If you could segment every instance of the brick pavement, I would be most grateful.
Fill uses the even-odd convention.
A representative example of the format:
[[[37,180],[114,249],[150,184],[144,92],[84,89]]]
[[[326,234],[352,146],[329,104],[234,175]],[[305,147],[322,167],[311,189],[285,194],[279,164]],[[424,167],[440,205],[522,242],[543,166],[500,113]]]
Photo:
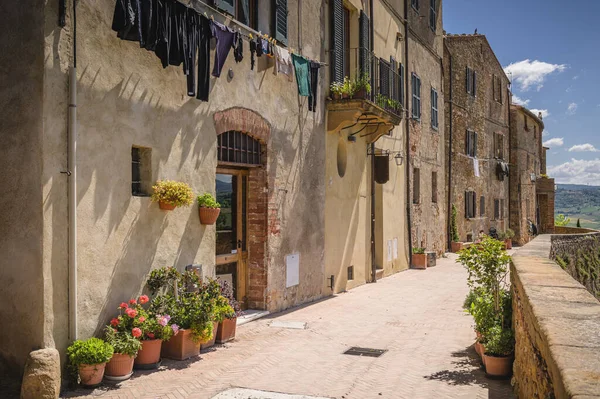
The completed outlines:
[[[136,372],[133,378],[117,387],[106,387],[92,391],[81,389],[64,394],[68,398],[93,396],[103,398],[210,398],[231,387],[240,387],[260,390],[338,398],[513,398],[509,381],[488,380],[479,366],[472,346],[474,338],[471,318],[462,312],[461,306],[467,291],[464,268],[454,262],[455,255],[450,253],[449,258],[438,260],[438,265],[425,271],[409,270],[322,301],[255,321],[239,327],[236,341],[202,354],[199,360],[181,362],[165,361],[159,370],[151,372]],[[352,346],[388,349],[380,358],[349,356],[341,353]],[[307,329],[289,329],[269,327],[273,319],[308,323]]]

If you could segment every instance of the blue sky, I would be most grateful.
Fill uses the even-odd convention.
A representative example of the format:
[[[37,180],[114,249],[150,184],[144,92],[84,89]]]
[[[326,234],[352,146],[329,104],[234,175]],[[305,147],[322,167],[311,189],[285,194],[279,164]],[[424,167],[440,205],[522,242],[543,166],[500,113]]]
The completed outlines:
[[[555,177],[558,183],[600,184],[600,25],[594,19],[600,15],[600,0],[571,0],[567,2],[554,0],[443,0],[444,29],[449,33],[473,33],[476,28],[480,34],[485,34],[498,58],[507,72],[512,72],[513,102],[518,102],[532,110],[543,110],[545,127],[544,144],[550,147],[547,164],[550,177]]]

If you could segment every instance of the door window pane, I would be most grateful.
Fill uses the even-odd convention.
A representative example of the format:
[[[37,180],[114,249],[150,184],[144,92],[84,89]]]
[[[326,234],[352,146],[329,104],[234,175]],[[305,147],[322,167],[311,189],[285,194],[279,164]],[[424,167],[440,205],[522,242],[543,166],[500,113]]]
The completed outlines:
[[[216,223],[216,255],[222,255],[236,253],[237,249],[237,225],[236,221],[237,209],[237,176],[222,174],[216,174],[216,197],[221,206],[221,211]]]

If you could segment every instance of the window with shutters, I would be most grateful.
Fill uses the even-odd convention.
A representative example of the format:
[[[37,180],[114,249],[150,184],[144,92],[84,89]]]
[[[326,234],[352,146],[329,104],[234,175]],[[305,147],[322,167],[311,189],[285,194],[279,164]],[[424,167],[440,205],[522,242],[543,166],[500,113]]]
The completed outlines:
[[[411,4],[412,8],[413,8],[418,11],[419,9],[419,0],[411,0]]]
[[[379,65],[379,86],[381,95],[386,97],[391,98],[390,87],[390,81],[391,77],[390,70],[391,67],[389,63],[383,60],[380,60]]]
[[[496,75],[492,75],[492,79],[493,95],[495,101],[501,103],[502,103],[502,82],[501,77]]]
[[[346,74],[344,69],[345,67],[345,49],[347,44],[346,37],[347,37],[345,25],[346,14],[343,4],[343,0],[330,0],[331,26],[331,30],[330,39],[331,37],[330,60],[331,82],[335,82],[342,83]]]
[[[419,77],[413,72],[411,76],[412,90],[412,117],[415,119],[420,120],[421,114],[421,82]]]
[[[236,20],[253,29],[258,29],[257,8],[258,0],[213,0],[213,4],[217,9],[226,13],[234,17]]]
[[[465,154],[471,157],[477,157],[477,140],[478,136],[477,133],[471,130],[467,130],[466,132],[465,149]]]
[[[504,159],[504,137],[502,134],[498,133],[494,133],[494,157],[498,159]]]
[[[359,76],[364,76],[365,73],[369,76],[372,76],[371,71],[370,38],[370,24],[368,16],[361,9],[359,17],[359,65],[360,67]]]
[[[465,218],[469,219],[477,217],[476,216],[476,193],[473,191],[466,191],[465,194]]]
[[[467,66],[466,69],[466,92],[473,96],[476,96],[476,72],[472,69]]]
[[[485,198],[486,197],[482,196],[480,198],[480,207],[479,205],[480,213],[480,217],[484,217],[485,215]]]
[[[405,96],[404,71],[404,65],[400,63],[398,71],[399,77],[399,100],[402,105],[405,106],[405,102],[404,100]]]
[[[497,220],[501,220],[505,218],[504,206],[505,204],[504,199],[495,199],[494,202],[494,219]]]
[[[437,13],[436,6],[436,0],[430,0],[429,22],[430,29],[434,32],[436,32]]]
[[[397,78],[398,79],[396,72],[395,72],[398,68],[398,64],[395,58],[391,56],[390,57],[390,74],[389,72],[390,78],[389,77],[390,85],[390,98],[395,99],[393,100],[400,101],[398,96],[399,94]]]
[[[438,199],[437,180],[437,172],[432,172],[432,203],[437,203]]]
[[[431,126],[436,130],[438,130],[438,94],[437,90],[432,87],[431,90]]]
[[[288,4],[287,0],[274,0],[274,18],[275,38],[278,42],[282,44],[287,45],[288,41]]]
[[[420,169],[418,168],[414,168],[413,171],[413,204],[419,204],[420,202]]]

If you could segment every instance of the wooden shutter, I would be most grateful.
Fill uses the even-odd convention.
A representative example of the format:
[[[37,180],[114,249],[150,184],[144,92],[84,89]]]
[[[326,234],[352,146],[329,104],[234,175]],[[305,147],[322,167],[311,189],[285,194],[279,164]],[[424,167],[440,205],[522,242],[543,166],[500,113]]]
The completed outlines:
[[[476,96],[476,77],[477,75],[475,71],[472,71],[472,92],[473,96]]]
[[[275,35],[275,39],[281,43],[287,45],[288,27],[288,11],[287,0],[275,0],[274,15]]]
[[[475,217],[476,217],[477,212],[476,214],[477,204],[476,206],[477,201],[477,197],[476,192],[472,192],[472,216]]]
[[[331,56],[330,60],[331,78],[331,82],[343,82],[344,76],[344,56],[343,52],[344,46],[344,15],[343,0],[330,0],[331,16]]]
[[[404,107],[405,107],[405,100],[404,102],[405,94],[405,89],[404,78],[405,80],[404,73],[404,68],[403,64],[400,64],[398,70],[400,83],[399,81],[399,89],[400,93],[399,96],[399,100]]]
[[[226,12],[230,14],[231,15],[235,15],[235,0],[214,0],[213,2],[214,6],[218,9]]]
[[[430,110],[431,116],[430,120],[431,126],[435,126],[434,110],[435,91],[432,87],[430,90],[430,99],[431,105]]]
[[[370,48],[371,50],[370,41],[370,22],[368,16],[361,9],[359,17],[359,55],[360,75],[366,73],[371,77],[370,64]]]
[[[485,198],[486,197],[482,196],[480,198],[480,215],[481,217],[485,216]]]
[[[466,80],[466,92],[469,93],[471,92],[471,87],[470,82],[471,76],[470,69],[467,65],[466,70],[466,76],[465,74]]]
[[[395,100],[399,100],[398,91],[396,72],[398,68],[398,64],[395,58],[391,56],[390,57],[390,73],[389,71],[390,79],[390,97]]]
[[[436,30],[436,21],[437,17],[436,6],[436,0],[430,0],[430,22],[429,20],[430,28],[435,32]]]
[[[416,79],[417,93],[418,115],[419,120],[421,116],[421,82],[419,77],[417,75]]]
[[[471,153],[470,140],[471,142],[471,132],[468,130],[466,130],[465,141],[465,153],[466,155],[470,155]]]
[[[477,146],[478,136],[477,132],[473,132],[473,148],[472,155],[473,157],[477,157]]]

